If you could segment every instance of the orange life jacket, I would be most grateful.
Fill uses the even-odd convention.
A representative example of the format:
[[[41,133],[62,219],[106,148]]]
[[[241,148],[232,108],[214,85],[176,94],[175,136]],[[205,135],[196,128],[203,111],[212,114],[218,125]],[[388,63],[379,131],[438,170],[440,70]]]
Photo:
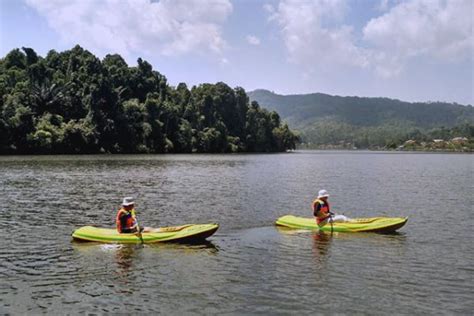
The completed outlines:
[[[330,206],[328,201],[324,202],[323,200],[319,199],[315,199],[312,204],[313,212],[313,213],[316,218],[317,224],[321,223],[330,217]],[[316,214],[317,208],[317,204],[319,204],[320,208],[318,212]]]
[[[129,211],[127,211],[123,208],[121,208],[118,212],[116,217],[116,221],[117,229],[119,233],[122,233],[122,231],[131,229],[135,224],[136,223],[135,214],[135,210],[133,209]]]

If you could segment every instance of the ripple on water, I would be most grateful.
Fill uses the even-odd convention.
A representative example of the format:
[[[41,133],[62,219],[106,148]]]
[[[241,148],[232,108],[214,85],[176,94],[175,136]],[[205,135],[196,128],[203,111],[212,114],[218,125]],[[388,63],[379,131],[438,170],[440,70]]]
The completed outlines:
[[[307,152],[288,155],[217,155],[0,157],[0,241],[0,312],[20,314],[56,313],[66,310],[72,313],[253,314],[330,314],[455,313],[466,314],[474,309],[472,298],[474,294],[471,239],[472,231],[472,157],[465,155],[439,155]],[[141,222],[151,226],[204,222],[219,222],[221,227],[210,243],[198,245],[110,245],[71,243],[70,233],[77,227],[92,223],[102,226],[113,226],[115,213],[121,198],[126,195],[135,195]],[[276,218],[285,214],[310,215],[309,204],[317,190],[323,186],[332,193],[333,208],[353,217],[378,215],[409,216],[410,220],[398,235],[357,234],[332,234],[278,229],[272,226]],[[440,196],[449,191],[450,212],[439,217]]]

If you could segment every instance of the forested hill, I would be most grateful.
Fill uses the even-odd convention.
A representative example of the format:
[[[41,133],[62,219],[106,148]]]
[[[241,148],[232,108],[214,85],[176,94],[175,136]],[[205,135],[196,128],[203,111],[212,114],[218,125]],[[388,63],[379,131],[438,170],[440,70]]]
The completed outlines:
[[[266,90],[256,90],[248,93],[250,99],[256,101],[263,106],[276,111],[284,118],[296,126],[301,126],[319,119],[328,118],[362,126],[378,125],[393,122],[412,124],[421,127],[428,128],[444,126],[451,127],[461,123],[474,120],[474,107],[456,104],[439,102],[421,103],[410,103],[392,99],[384,98],[350,97],[333,96],[321,93],[294,95],[279,95]]]
[[[295,128],[301,131],[303,141],[312,143],[317,145],[347,143],[360,147],[385,146],[389,144],[400,143],[411,138],[417,138],[421,141],[434,137],[448,138],[458,136],[472,137],[474,129],[474,108],[470,105],[463,105],[439,102],[421,103],[411,103],[385,98],[349,97],[333,96],[319,93],[296,95],[279,95],[267,90],[256,90],[248,93],[250,99],[256,101],[263,106],[276,111],[289,123],[291,128]]]
[[[102,61],[79,45],[70,50],[62,52],[51,51],[44,57],[38,56],[32,48],[14,49],[0,60],[0,154],[31,153],[159,153],[172,152],[180,153],[201,152],[273,152],[294,148],[297,138],[286,125],[281,123],[279,115],[262,108],[255,102],[250,103],[245,91],[239,87],[233,89],[221,82],[216,84],[203,84],[189,88],[182,82],[175,88],[168,84],[165,76],[154,70],[149,63],[139,58],[137,66],[129,67],[120,55],[107,55]]]

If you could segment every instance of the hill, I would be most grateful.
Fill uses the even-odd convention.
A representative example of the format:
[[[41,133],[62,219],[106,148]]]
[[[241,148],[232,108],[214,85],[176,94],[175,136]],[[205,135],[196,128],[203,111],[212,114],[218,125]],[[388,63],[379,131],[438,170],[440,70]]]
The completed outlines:
[[[434,137],[446,138],[460,136],[473,138],[474,125],[474,108],[470,105],[462,105],[454,103],[438,102],[422,102],[412,103],[386,98],[350,97],[333,96],[320,93],[293,95],[279,95],[267,90],[257,90],[247,93],[251,101],[256,101],[261,105],[276,111],[289,123],[290,127],[300,131],[303,142],[317,146],[334,145],[340,145],[363,148],[391,146],[399,145],[410,139],[415,139],[420,142],[429,140]]]

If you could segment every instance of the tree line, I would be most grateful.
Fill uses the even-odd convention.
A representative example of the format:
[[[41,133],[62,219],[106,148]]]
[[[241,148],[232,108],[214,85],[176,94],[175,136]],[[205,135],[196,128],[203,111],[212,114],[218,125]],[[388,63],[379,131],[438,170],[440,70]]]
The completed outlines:
[[[32,48],[13,49],[0,62],[0,154],[27,154],[120,153],[176,153],[275,152],[294,149],[299,137],[280,119],[278,113],[264,109],[256,101],[250,102],[245,90],[239,87],[233,89],[224,83],[202,84],[189,89],[183,82],[174,87],[169,85],[165,76],[154,70],[148,62],[139,58],[135,67],[129,67],[119,54],[108,55],[102,60],[78,45],[64,52],[49,51],[46,57],[41,57]]]
[[[314,124],[307,126],[301,132],[301,140],[305,147],[314,148],[324,148],[328,146],[337,146],[341,148],[374,149],[394,149],[405,143],[406,141],[413,140],[419,143],[427,142],[431,142],[435,139],[450,140],[456,137],[466,137],[468,141],[467,147],[474,149],[474,124],[464,123],[451,127],[442,126],[434,128],[426,128],[416,127],[403,123],[391,123],[375,126],[357,126],[338,121],[326,121],[324,122],[315,122]]]

